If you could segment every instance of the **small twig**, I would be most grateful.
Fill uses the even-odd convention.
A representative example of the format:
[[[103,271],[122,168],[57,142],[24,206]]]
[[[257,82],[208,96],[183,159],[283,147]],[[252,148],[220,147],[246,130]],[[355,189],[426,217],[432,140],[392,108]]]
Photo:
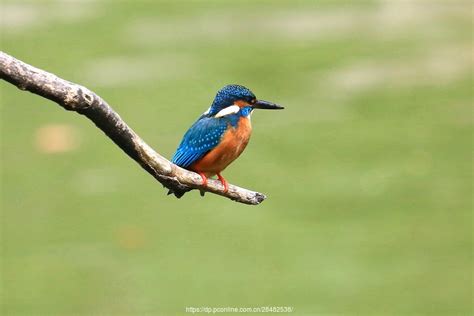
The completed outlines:
[[[69,82],[52,74],[27,64],[5,53],[0,51],[0,78],[11,83],[22,90],[26,90],[55,102],[67,110],[74,111],[87,117],[123,150],[129,156],[137,162],[149,173],[167,188],[174,190],[189,190],[196,189],[217,194],[238,202],[255,205],[261,203],[266,197],[265,195],[229,184],[228,192],[223,193],[223,187],[218,180],[208,180],[206,187],[201,185],[201,177],[197,174],[175,165],[157,153],[138,136],[103,99],[85,87]]]

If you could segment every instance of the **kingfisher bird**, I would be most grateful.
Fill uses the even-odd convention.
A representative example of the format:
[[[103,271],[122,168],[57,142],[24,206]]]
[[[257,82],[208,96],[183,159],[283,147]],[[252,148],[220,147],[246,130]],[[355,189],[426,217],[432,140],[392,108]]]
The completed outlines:
[[[257,99],[252,91],[241,85],[232,84],[224,87],[218,91],[209,109],[201,115],[185,134],[172,159],[173,163],[185,169],[198,173],[202,179],[202,185],[207,185],[207,179],[216,175],[224,188],[224,192],[228,192],[228,183],[220,173],[241,154],[249,142],[252,130],[250,118],[254,109],[284,109],[284,107],[271,102]],[[179,198],[188,191],[175,191],[168,192]]]

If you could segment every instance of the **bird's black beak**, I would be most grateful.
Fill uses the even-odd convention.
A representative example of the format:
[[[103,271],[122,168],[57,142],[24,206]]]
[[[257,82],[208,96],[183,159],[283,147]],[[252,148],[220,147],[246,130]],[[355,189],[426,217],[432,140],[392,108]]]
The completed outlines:
[[[274,110],[279,109],[284,109],[284,107],[268,101],[262,100],[258,100],[253,104],[253,108],[258,109],[270,109]]]

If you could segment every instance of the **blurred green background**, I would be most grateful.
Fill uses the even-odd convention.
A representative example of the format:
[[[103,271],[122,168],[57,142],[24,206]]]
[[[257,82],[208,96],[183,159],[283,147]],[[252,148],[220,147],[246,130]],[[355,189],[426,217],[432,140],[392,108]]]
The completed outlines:
[[[179,200],[165,194],[166,190],[125,155],[89,121],[48,101],[1,82],[1,312],[5,315],[183,315],[186,307],[226,307],[293,306],[295,315],[463,315],[472,314],[472,17],[471,1],[166,1],[1,1],[2,50],[26,62],[92,89],[108,101],[149,144],[169,159],[185,131],[210,104],[217,90],[229,82],[249,86],[258,97],[286,105],[286,111],[253,114],[254,135],[244,155],[223,173],[231,183],[266,193],[269,198],[259,206],[245,206],[208,193],[204,199],[195,190]]]

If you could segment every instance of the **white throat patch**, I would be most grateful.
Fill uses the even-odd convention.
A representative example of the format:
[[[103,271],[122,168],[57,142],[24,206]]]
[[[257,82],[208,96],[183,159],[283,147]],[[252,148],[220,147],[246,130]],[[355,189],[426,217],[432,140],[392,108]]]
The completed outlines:
[[[215,118],[217,118],[225,116],[230,114],[234,114],[239,112],[240,111],[240,107],[236,105],[232,105],[232,106],[227,107],[218,112],[215,116]]]

